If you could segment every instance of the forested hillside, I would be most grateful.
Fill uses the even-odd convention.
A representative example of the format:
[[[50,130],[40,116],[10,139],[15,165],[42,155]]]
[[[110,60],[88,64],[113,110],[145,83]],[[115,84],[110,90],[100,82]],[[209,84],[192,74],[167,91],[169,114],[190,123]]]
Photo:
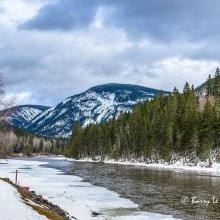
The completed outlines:
[[[78,159],[81,158],[89,157],[94,159],[98,157],[102,160],[109,158],[116,159],[139,160],[151,163],[165,161],[171,163],[181,158],[188,162],[196,164],[200,160],[206,160],[211,161],[211,155],[215,154],[215,159],[218,159],[220,144],[220,76],[219,69],[217,69],[214,77],[209,77],[206,88],[205,94],[199,97],[193,86],[186,83],[181,94],[176,88],[170,95],[165,95],[161,94],[157,97],[149,101],[139,104],[132,113],[123,113],[117,120],[113,119],[107,123],[96,124],[92,124],[84,128],[81,126],[74,126],[71,142],[68,148],[67,155]]]

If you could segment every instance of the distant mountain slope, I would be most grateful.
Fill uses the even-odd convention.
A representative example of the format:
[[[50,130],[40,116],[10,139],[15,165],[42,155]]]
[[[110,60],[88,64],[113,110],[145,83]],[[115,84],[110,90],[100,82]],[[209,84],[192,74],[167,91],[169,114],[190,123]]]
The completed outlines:
[[[43,112],[34,118],[29,125],[24,128],[29,131],[41,135],[49,137],[65,138],[70,137],[73,125],[79,123],[85,126],[91,123],[99,123],[110,119],[118,116],[120,112],[131,111],[136,104],[147,99],[150,99],[156,96],[161,92],[168,93],[163,91],[158,90],[141,86],[126,84],[106,84],[93,87],[86,91],[80,94],[72,96],[60,103],[55,107],[49,109]]]
[[[209,81],[210,80],[206,80],[206,81],[197,87],[196,87],[195,91],[196,90],[197,95],[201,97],[201,96],[205,96],[207,92],[207,88]],[[214,85],[215,78],[211,78],[210,81],[210,83]]]
[[[3,111],[2,111],[1,115],[4,115],[4,118],[3,122],[8,124],[16,128],[24,128],[29,124],[31,120],[39,114],[51,107],[46,106],[36,105],[21,105],[19,106],[12,107]]]
[[[195,89],[198,96],[204,96],[206,93],[207,81],[205,82],[199,86]]]

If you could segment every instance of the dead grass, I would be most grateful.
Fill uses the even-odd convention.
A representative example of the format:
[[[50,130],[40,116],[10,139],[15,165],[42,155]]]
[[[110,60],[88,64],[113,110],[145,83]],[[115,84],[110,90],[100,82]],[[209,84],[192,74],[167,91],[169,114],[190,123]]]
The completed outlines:
[[[30,195],[30,194],[26,192],[21,189],[8,179],[2,178],[0,178],[2,180],[6,182],[16,188],[19,193],[20,194],[23,201],[23,202],[41,215],[45,216],[50,220],[65,220],[68,219],[61,216],[54,211],[44,205],[42,206],[36,203]],[[31,205],[29,201],[33,202],[32,203]]]
[[[43,207],[42,207],[35,205],[30,204],[26,202],[25,203],[25,204],[31,207],[40,214],[45,216],[50,220],[65,220],[65,219],[52,211],[49,210]]]
[[[19,189],[20,190],[18,190],[25,204],[29,206],[39,213],[40,214],[45,216],[50,220],[65,220],[65,218],[64,218],[53,211],[52,211],[45,207],[40,206],[34,202],[29,194]],[[31,204],[27,201],[29,200],[36,204],[37,205]]]

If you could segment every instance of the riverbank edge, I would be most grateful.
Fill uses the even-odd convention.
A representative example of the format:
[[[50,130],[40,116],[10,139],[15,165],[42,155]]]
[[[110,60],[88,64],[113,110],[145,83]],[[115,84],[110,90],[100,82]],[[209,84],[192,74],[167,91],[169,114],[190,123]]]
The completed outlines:
[[[21,187],[15,184],[8,178],[1,178],[0,176],[0,181],[3,181],[9,184],[13,187],[16,188],[21,197],[23,203],[30,207],[35,211],[41,215],[45,216],[46,217],[50,220],[71,220],[68,213],[63,210],[58,206],[53,204],[47,200],[42,197],[41,195],[37,195],[34,191],[25,191],[21,189]],[[73,217],[71,217],[74,219],[77,219]]]
[[[78,159],[69,158],[62,155],[58,156],[57,155],[55,159],[65,159],[69,161],[86,162],[96,163],[113,164],[123,165],[136,166],[144,167],[149,168],[159,169],[174,170],[178,170],[196,172],[194,171],[203,172],[209,172],[220,173],[220,163],[216,162],[212,162],[212,165],[208,167],[206,162],[200,162],[196,164],[198,165],[191,164],[187,164],[182,161],[183,160],[177,161],[178,162],[172,164],[164,163],[148,163],[136,161],[132,161],[126,160],[125,161],[119,160],[103,160],[95,159],[95,160],[90,158]]]
[[[196,165],[191,163],[187,163],[182,159],[176,161],[175,163],[169,164],[165,162],[161,163],[151,163],[141,162],[137,160],[119,160],[107,159],[101,160],[99,156],[94,159],[88,157],[81,159],[73,159],[73,158],[62,155],[34,154],[30,156],[27,156],[23,154],[13,154],[6,158],[3,159],[24,158],[24,157],[31,158],[37,157],[35,158],[47,157],[52,159],[63,160],[73,161],[80,162],[102,163],[109,164],[115,164],[122,165],[137,166],[156,169],[177,170],[196,172],[196,171],[201,172],[210,172],[219,173],[220,175],[220,162],[217,162],[214,160],[211,161],[211,167],[210,165],[210,161],[199,161]]]

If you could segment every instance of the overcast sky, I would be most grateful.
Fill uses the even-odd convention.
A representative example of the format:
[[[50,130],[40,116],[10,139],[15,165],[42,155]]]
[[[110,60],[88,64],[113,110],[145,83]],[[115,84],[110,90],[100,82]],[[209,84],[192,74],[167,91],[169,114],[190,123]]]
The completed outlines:
[[[33,104],[54,105],[67,97],[83,91],[94,85],[113,82],[137,84],[150,87],[167,90],[172,90],[175,85],[181,90],[185,81],[198,85],[206,79],[208,74],[213,72],[220,62],[220,21],[219,17],[220,5],[219,0],[116,0],[0,0],[0,72],[4,74],[5,81],[7,88],[8,96],[16,96],[18,104]]]

